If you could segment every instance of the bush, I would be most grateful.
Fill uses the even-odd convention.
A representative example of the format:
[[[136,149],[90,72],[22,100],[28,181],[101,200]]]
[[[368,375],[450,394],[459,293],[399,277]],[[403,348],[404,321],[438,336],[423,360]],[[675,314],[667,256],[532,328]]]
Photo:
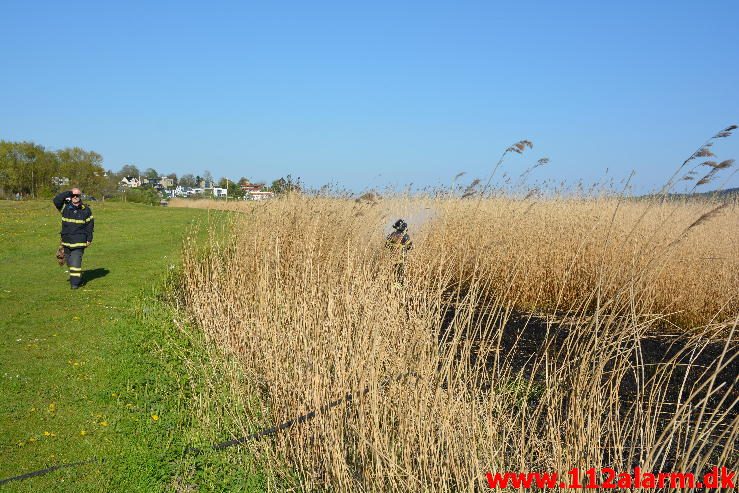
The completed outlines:
[[[152,189],[135,189],[129,189],[111,198],[111,200],[145,204],[152,205],[158,205],[162,198],[160,193]]]

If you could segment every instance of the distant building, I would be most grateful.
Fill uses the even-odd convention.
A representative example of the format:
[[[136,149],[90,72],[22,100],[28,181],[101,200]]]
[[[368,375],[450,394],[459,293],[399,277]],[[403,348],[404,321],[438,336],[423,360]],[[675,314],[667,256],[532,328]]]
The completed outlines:
[[[127,176],[127,177],[122,178],[120,182],[120,185],[127,188],[136,188],[140,187],[142,183],[140,179],[136,177]]]
[[[70,179],[66,177],[56,177],[56,176],[51,178],[51,181],[53,185],[60,187],[68,186],[70,182]]]
[[[252,183],[246,183],[241,185],[241,189],[246,193],[260,192],[265,189],[265,184],[261,183],[254,184]]]
[[[165,176],[153,178],[141,177],[141,184],[148,184],[155,188],[159,186],[163,188],[169,188],[174,187],[174,180]]]
[[[213,187],[212,190],[213,196],[216,198],[226,198],[227,196],[227,188]]]
[[[177,186],[174,190],[170,190],[167,192],[171,192],[171,196],[174,197],[187,197],[191,194],[192,188],[183,186]]]
[[[245,200],[249,200],[260,201],[269,199],[274,197],[274,193],[267,191],[250,191],[252,192],[247,192],[245,196]]]
[[[270,199],[274,196],[273,192],[266,191],[266,187],[264,183],[253,183],[247,182],[240,185],[241,190],[245,193],[244,198],[246,200],[253,200],[258,201]]]

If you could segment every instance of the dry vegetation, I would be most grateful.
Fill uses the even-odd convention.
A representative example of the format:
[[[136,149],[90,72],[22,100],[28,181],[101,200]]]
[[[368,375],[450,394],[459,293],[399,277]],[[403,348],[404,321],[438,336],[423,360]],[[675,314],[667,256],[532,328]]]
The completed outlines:
[[[736,330],[739,319],[739,206],[701,202],[621,201],[615,198],[533,200],[517,199],[399,198],[357,201],[295,195],[261,204],[228,204],[245,213],[235,215],[229,235],[214,234],[207,249],[186,245],[183,291],[190,314],[213,342],[238,357],[274,422],[281,422],[352,392],[362,397],[278,436],[266,450],[271,461],[285,460],[298,471],[303,489],[388,491],[467,490],[483,488],[485,471],[566,471],[573,467],[696,471],[715,464],[738,468],[736,441],[739,433]],[[394,255],[382,244],[389,225],[400,216],[408,221],[415,246],[407,259],[403,286],[394,282]],[[650,353],[655,334],[662,334],[659,349],[661,360]],[[244,432],[253,428],[249,415],[243,417]]]
[[[171,207],[186,208],[209,209],[221,210],[242,211],[248,206],[243,201],[231,200],[232,201],[202,198],[190,198],[186,199],[180,198],[173,198],[168,201],[168,205]]]

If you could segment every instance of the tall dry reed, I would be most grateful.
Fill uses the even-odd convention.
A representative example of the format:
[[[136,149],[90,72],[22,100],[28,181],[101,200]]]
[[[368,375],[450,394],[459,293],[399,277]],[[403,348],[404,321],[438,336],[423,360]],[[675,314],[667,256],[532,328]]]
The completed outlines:
[[[482,489],[485,471],[535,471],[608,466],[625,471],[636,465],[653,470],[699,470],[714,464],[737,468],[737,340],[739,269],[736,205],[711,218],[712,204],[658,203],[644,216],[645,202],[618,203],[615,199],[529,201],[517,200],[398,199],[362,202],[296,196],[248,207],[234,217],[230,235],[214,235],[206,250],[194,244],[185,246],[183,293],[191,314],[212,341],[235,355],[258,388],[271,418],[278,423],[350,393],[361,398],[276,437],[271,450],[297,469],[301,488],[352,491],[450,491]],[[396,254],[383,247],[388,225],[399,216],[409,221],[415,247],[407,259],[403,284],[395,282]],[[654,337],[668,329],[684,335],[673,344],[660,340],[666,358],[654,360]],[[251,427],[249,416],[244,416],[244,432]]]

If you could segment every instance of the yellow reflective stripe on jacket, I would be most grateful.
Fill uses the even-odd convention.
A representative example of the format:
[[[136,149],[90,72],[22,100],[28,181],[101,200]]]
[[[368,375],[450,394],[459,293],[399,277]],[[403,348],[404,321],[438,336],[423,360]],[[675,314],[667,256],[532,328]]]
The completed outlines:
[[[84,220],[84,222],[88,222],[92,220],[94,216],[90,215],[92,216],[90,216]]]
[[[69,275],[73,277],[81,277],[81,272],[76,272],[78,273],[72,272],[70,272]]]
[[[62,216],[62,221],[65,222],[76,223],[81,224],[83,224],[87,221],[83,220],[74,219],[63,217]]]
[[[68,243],[62,242],[61,244],[64,246],[72,248],[77,247],[83,247],[87,246],[87,243],[86,242],[82,243]]]
[[[77,272],[81,272],[82,270],[81,268],[73,267],[69,267],[69,270],[72,271]]]

